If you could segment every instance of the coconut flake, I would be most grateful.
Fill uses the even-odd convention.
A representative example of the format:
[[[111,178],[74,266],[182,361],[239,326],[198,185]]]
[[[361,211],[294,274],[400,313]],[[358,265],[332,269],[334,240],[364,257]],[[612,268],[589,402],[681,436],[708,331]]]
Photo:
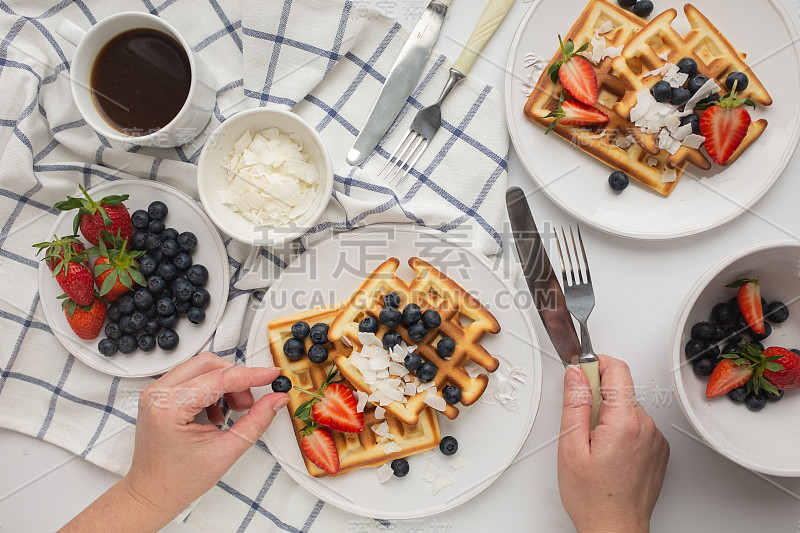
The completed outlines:
[[[431,483],[437,478],[439,474],[439,470],[434,463],[429,461],[427,464],[426,469],[422,475],[423,480]]]
[[[357,407],[356,409],[358,413],[362,413],[366,405],[368,399],[368,395],[362,391],[356,389],[355,393],[357,398]]]
[[[611,32],[614,28],[614,27],[613,23],[609,20],[607,20],[596,29],[595,32],[596,35],[600,35]]]
[[[358,332],[358,339],[362,346],[378,346],[382,347],[382,341],[376,336],[372,333],[366,332]]]
[[[682,142],[683,146],[686,146],[693,149],[699,149],[705,141],[707,139],[703,136],[694,134],[689,134]]]
[[[386,437],[390,430],[387,422],[385,421],[381,423],[373,425],[371,429],[377,435],[381,437]]]
[[[672,183],[677,181],[677,171],[674,169],[666,169],[662,176],[662,183]]]
[[[443,412],[447,408],[446,401],[442,397],[437,395],[435,391],[429,390],[423,400],[423,402],[438,411]]]
[[[348,339],[346,337],[342,336],[339,340],[346,346],[348,347],[352,347],[352,345]]]
[[[688,136],[692,134],[693,129],[691,124],[686,124],[677,128],[675,132],[671,136],[678,141],[684,141]]]
[[[625,137],[618,135],[615,140],[615,145],[622,149],[626,149],[632,145],[631,141]]]
[[[668,61],[668,52],[664,52],[656,55],[664,61]]]
[[[378,481],[382,484],[388,481],[393,475],[393,471],[388,463],[380,466],[377,470]]]
[[[380,420],[384,419],[386,410],[384,407],[379,406],[375,408],[374,415],[376,419]]]
[[[450,468],[455,469],[453,470],[458,470],[464,466],[466,465],[466,460],[461,456],[459,455],[454,457],[450,464]]]
[[[410,397],[415,396],[417,392],[417,388],[415,384],[413,383],[406,383],[404,389],[404,395]]]
[[[391,375],[397,376],[401,378],[409,374],[409,370],[402,364],[395,362],[390,362],[388,369]]]
[[[721,91],[713,78],[707,81],[690,99],[686,104],[683,112],[679,113],[679,117],[687,116],[693,112],[695,107],[700,101],[714,93]]]
[[[435,495],[443,489],[454,484],[455,480],[449,473],[445,473],[439,475],[434,481],[432,490],[432,494]]]
[[[637,102],[630,112],[630,120],[635,123],[637,123],[650,112],[651,108],[657,105],[658,103],[651,94],[649,90],[643,90],[636,94]]]
[[[623,50],[624,46],[621,46],[617,47],[607,47],[606,50],[606,56],[613,59],[618,57],[621,56],[622,48]]]
[[[401,447],[396,443],[392,441],[385,443],[383,447],[384,453],[388,455],[389,454],[398,452],[402,451],[402,447]]]
[[[658,164],[658,159],[655,157],[649,157],[647,161],[648,165],[652,167],[656,167]]]

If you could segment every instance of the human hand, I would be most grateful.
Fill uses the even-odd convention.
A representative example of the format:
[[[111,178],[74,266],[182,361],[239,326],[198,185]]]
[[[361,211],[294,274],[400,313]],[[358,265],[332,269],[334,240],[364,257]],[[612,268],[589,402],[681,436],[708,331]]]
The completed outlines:
[[[568,366],[565,376],[564,399],[558,454],[558,473],[559,489],[563,506],[579,533],[640,533],[649,531],[650,519],[661,489],[669,456],[669,444],[650,417],[636,401],[631,374],[625,362],[601,354],[599,368],[605,401],[600,406],[599,423],[594,430],[590,430],[591,395],[587,378],[578,366]],[[613,399],[608,391],[616,391]]]

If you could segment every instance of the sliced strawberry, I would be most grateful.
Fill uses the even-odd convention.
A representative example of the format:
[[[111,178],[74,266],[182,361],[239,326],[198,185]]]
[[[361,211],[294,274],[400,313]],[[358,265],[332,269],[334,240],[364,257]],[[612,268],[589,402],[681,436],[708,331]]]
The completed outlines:
[[[595,108],[586,105],[580,102],[572,100],[563,100],[562,94],[562,101],[559,102],[559,108],[546,116],[545,118],[552,117],[555,119],[551,123],[546,132],[549,133],[559,123],[564,125],[579,126],[603,125],[609,121],[609,117],[603,112]]]
[[[574,44],[571,39],[564,43],[559,35],[559,43],[563,58],[550,67],[549,74],[553,83],[561,82],[566,92],[575,99],[591,107],[598,101],[598,86],[595,72],[591,63],[579,54],[588,48],[588,42],[576,50]]]
[[[778,389],[787,391],[800,389],[800,356],[793,352],[787,349],[778,347],[769,347],[764,352],[765,357],[778,357],[772,361],[784,368],[780,369],[774,366],[772,371],[769,366],[763,371],[763,376]]]
[[[707,385],[706,395],[709,399],[718,397],[729,392],[734,389],[746,384],[754,372],[753,367],[748,364],[736,364],[732,359],[724,359],[718,363],[712,372]]]
[[[315,422],[324,427],[337,431],[348,433],[359,433],[365,428],[363,413],[357,412],[357,401],[352,391],[342,383],[334,383],[328,385],[323,392],[323,397],[312,406],[312,416]]]
[[[704,144],[709,155],[715,163],[722,165],[726,163],[739,147],[746,136],[751,120],[750,114],[742,105],[751,105],[755,108],[755,103],[749,99],[736,99],[736,82],[734,82],[733,90],[719,101],[706,109],[700,119],[700,133],[706,138]]]
[[[750,328],[757,334],[764,334],[765,331],[760,291],[760,282],[756,279],[740,279],[726,286],[730,288],[738,288],[737,300],[741,312]]]
[[[300,444],[301,450],[310,461],[330,475],[335,475],[339,469],[339,456],[335,444],[331,435],[327,430],[314,426],[308,426],[302,430],[303,434]]]

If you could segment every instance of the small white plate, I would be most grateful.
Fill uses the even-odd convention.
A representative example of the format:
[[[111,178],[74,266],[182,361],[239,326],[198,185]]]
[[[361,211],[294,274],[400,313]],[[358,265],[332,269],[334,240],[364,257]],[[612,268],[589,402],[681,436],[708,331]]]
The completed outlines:
[[[522,84],[530,71],[523,66],[525,56],[533,52],[549,62],[558,48],[557,35],[566,33],[585,7],[585,1],[538,0],[531,6],[519,25],[510,50],[505,79],[506,119],[513,143],[524,166],[538,187],[555,203],[574,217],[605,232],[629,238],[651,240],[676,238],[700,233],[719,226],[745,212],[765,194],[785,169],[800,140],[800,99],[796,96],[800,83],[800,42],[791,18],[777,0],[754,3],[744,0],[729,0],[723,10],[718,0],[698,0],[691,2],[712,21],[738,50],[747,53],[748,62],[773,97],[774,105],[754,111],[754,118],[767,118],[769,125],[762,136],[735,162],[721,171],[716,167],[706,173],[690,166],[671,195],[666,198],[635,182],[620,195],[612,191],[607,182],[612,169],[555,135],[544,136],[544,129],[527,118],[523,111],[527,96],[523,93]],[[672,7],[678,9],[676,28],[682,33],[690,28],[683,13],[683,2],[656,1],[657,13]],[[713,178],[699,178],[713,172]],[[742,16],[750,12],[744,25]]]
[[[410,473],[404,478],[393,478],[384,484],[379,484],[375,468],[362,468],[338,478],[313,478],[308,474],[296,440],[288,411],[284,409],[277,415],[265,434],[264,439],[270,451],[294,480],[318,497],[345,510],[365,516],[392,519],[416,518],[442,512],[461,504],[483,491],[510,466],[525,442],[534,422],[541,395],[541,366],[539,344],[528,312],[521,308],[517,290],[498,273],[487,259],[473,250],[442,240],[444,235],[409,226],[374,226],[340,235],[301,255],[271,287],[254,319],[248,341],[247,366],[272,366],[272,360],[267,341],[267,322],[303,310],[346,300],[372,270],[389,257],[398,257],[402,265],[397,274],[408,281],[414,276],[406,261],[414,255],[425,259],[472,293],[497,317],[502,329],[499,334],[484,337],[483,346],[502,362],[499,369],[491,375],[489,387],[479,401],[465,408],[454,422],[438,416],[442,436],[453,435],[459,442],[458,456],[465,458],[466,465],[456,471],[450,467],[453,458],[443,456],[438,450],[409,457]],[[432,484],[421,479],[429,460],[456,479],[456,483],[432,495]],[[269,386],[253,392],[259,396],[272,391]],[[510,402],[503,406],[497,398]]]
[[[63,292],[43,261],[39,265],[39,287],[43,311],[54,335],[71,354],[92,368],[110,375],[125,377],[143,377],[161,374],[193,356],[206,346],[222,317],[227,301],[229,285],[229,275],[227,254],[219,233],[194,200],[177,189],[161,183],[145,180],[121,180],[91,188],[88,193],[96,200],[109,195],[129,194],[129,199],[124,202],[130,213],[138,209],[146,209],[151,202],[157,199],[163,201],[169,207],[165,222],[167,227],[173,227],[180,232],[191,231],[197,236],[198,245],[192,253],[193,263],[205,265],[209,273],[209,281],[206,287],[210,294],[210,303],[206,310],[206,320],[198,325],[191,324],[182,316],[175,329],[181,339],[176,350],[165,351],[157,347],[152,352],[146,353],[138,350],[128,355],[118,353],[111,357],[102,356],[97,349],[98,342],[106,336],[102,330],[97,339],[86,341],[78,338],[69,327],[57,296]],[[59,215],[55,223],[43,239],[72,234],[72,222],[76,211],[69,211]]]
[[[682,410],[697,433],[717,452],[748,469],[775,476],[800,477],[800,391],[788,391],[778,403],[769,402],[761,412],[751,412],[743,405],[736,405],[725,396],[710,400],[706,396],[707,378],[696,377],[684,354],[684,346],[691,336],[692,324],[710,319],[712,307],[717,303],[728,300],[736,295],[736,290],[724,286],[738,279],[755,277],[760,280],[762,297],[769,301],[780,300],[790,308],[790,318],[784,323],[774,325],[772,334],[762,342],[766,346],[779,346],[791,349],[800,347],[800,241],[776,241],[755,245],[736,252],[710,269],[689,292],[675,325],[669,364],[674,387]]]

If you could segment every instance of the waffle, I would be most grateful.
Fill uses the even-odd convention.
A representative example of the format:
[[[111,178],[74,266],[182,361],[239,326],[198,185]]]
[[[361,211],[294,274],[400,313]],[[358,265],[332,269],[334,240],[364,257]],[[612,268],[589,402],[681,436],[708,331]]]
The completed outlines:
[[[415,342],[409,337],[407,329],[402,323],[394,329],[408,345],[418,345],[416,352],[425,360],[433,362],[439,368],[434,379],[436,394],[441,397],[443,388],[449,384],[457,385],[462,391],[462,405],[471,405],[483,394],[488,383],[488,375],[482,372],[471,378],[464,366],[470,361],[493,373],[500,363],[479,344],[486,333],[499,333],[500,325],[491,313],[479,302],[456,283],[420,258],[411,258],[408,263],[416,275],[410,285],[395,275],[400,263],[397,258],[390,258],[379,266],[354,293],[336,317],[329,331],[329,339],[347,338],[357,351],[364,347],[358,339],[358,324],[367,315],[377,318],[382,307],[382,296],[389,292],[396,292],[401,298],[400,309],[409,303],[417,303],[423,310],[434,309],[439,312],[443,323],[437,328],[432,328],[421,342]],[[395,401],[386,406],[388,412],[408,424],[416,423],[418,416],[428,408],[424,400],[429,391],[423,391],[407,398],[407,403]],[[368,394],[372,392],[359,371],[348,361],[349,353],[338,353],[335,362],[346,379],[360,390]],[[444,335],[455,339],[456,349],[449,359],[438,357],[435,346]],[[460,411],[455,405],[447,404],[443,414],[450,419],[455,419]],[[390,329],[381,324],[376,335],[380,338]]]
[[[683,37],[671,26],[677,15],[676,9],[668,9],[654,18],[640,31],[630,39],[623,49],[621,55],[612,62],[612,67],[624,81],[628,89],[624,97],[614,104],[614,111],[621,117],[628,118],[637,101],[636,92],[648,90],[659,80],[659,76],[642,76],[647,72],[661,68],[667,63],[677,64],[682,58],[691,57],[697,62],[699,72],[715,80],[724,91],[727,74],[736,71],[743,72],[749,77],[749,86],[744,90],[737,93],[743,98],[749,98],[762,106],[772,105],[772,99],[763,84],[744,61],[745,55],[739,52],[705,16],[691,4],[685,4],[684,11],[692,29]],[[687,161],[704,170],[711,169],[711,164],[700,150],[683,146],[667,159],[667,167],[680,169]],[[758,138],[767,126],[767,120],[761,119],[751,123],[745,138],[737,151],[727,163],[732,162]]]
[[[429,408],[422,411],[416,424],[412,425],[401,422],[387,413],[382,421],[375,418],[375,406],[368,405],[364,408],[365,430],[358,434],[352,434],[330,431],[339,455],[340,466],[336,476],[340,476],[358,468],[378,466],[392,460],[428,450],[436,447],[441,439],[435,413]],[[328,343],[329,359],[327,364],[314,364],[304,357],[296,361],[289,360],[283,353],[283,344],[291,335],[291,325],[300,319],[312,325],[318,323],[331,324],[339,309],[336,305],[303,312],[271,321],[267,326],[270,349],[275,365],[281,367],[283,375],[290,378],[293,384],[308,390],[317,390],[325,379],[335,357],[348,354],[353,350],[338,340]],[[287,406],[299,444],[304,423],[293,416],[296,408],[311,398],[306,394],[292,389],[289,393],[290,401]],[[385,454],[382,439],[371,430],[373,425],[382,423],[385,419],[395,442],[401,447],[402,451]],[[316,466],[302,453],[308,472],[314,477],[331,477],[325,472]],[[306,350],[311,346],[311,340],[306,338]]]

